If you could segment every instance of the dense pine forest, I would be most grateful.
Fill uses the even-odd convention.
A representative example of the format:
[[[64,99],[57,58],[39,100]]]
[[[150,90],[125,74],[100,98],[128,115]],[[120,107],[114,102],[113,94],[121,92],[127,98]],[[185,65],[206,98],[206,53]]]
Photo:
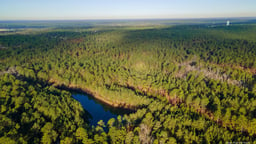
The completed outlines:
[[[250,24],[219,25],[213,26],[208,24],[156,25],[127,25],[121,26],[113,25],[81,26],[76,24],[75,26],[62,26],[51,28],[37,27],[30,30],[5,32],[0,33],[0,143],[100,143],[143,143],[147,144],[156,143],[201,143],[256,142],[256,24]],[[107,122],[99,121],[97,126],[91,126],[89,122],[90,116],[83,108],[79,102],[72,98],[71,91],[78,91],[86,93],[112,107],[131,109],[135,112],[112,118]]]

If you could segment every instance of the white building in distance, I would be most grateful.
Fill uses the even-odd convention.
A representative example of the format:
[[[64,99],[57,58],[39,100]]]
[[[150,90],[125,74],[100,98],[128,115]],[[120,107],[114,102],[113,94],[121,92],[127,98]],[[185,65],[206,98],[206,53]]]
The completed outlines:
[[[228,19],[226,25],[227,26],[231,25],[230,24],[230,21]]]

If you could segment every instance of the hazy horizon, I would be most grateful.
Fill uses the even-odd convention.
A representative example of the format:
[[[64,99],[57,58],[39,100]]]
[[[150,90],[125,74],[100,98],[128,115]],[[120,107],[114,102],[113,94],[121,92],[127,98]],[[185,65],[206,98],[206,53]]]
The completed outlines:
[[[193,1],[189,0],[139,0],[141,1],[133,0],[96,0],[92,1],[84,0],[75,0],[71,1],[67,0],[60,1],[40,0],[36,1],[30,0],[26,0],[22,1],[18,0],[10,0],[1,2],[0,9],[0,21],[7,20],[108,20],[131,19],[186,19],[209,18],[226,18],[249,17],[256,17],[256,8],[255,10],[256,1],[250,0],[243,0],[245,1],[237,0],[214,1],[208,0],[197,0]]]
[[[234,20],[241,19],[253,19],[251,20],[256,19],[256,15],[255,17],[249,17],[243,16],[245,17],[201,17],[181,18],[115,18],[117,19],[106,18],[96,19],[98,18],[92,19],[4,19],[0,19],[0,21],[127,21],[140,21],[147,20],[145,21],[158,20],[168,21],[177,20],[185,21],[188,20],[215,20],[213,19],[220,20],[229,20],[236,19]]]

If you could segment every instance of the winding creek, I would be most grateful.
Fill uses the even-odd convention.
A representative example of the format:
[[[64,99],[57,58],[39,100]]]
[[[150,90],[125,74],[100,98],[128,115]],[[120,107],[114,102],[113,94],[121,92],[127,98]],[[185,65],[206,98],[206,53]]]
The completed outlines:
[[[118,115],[122,115],[131,113],[134,111],[130,110],[121,108],[115,108],[101,102],[89,95],[82,93],[72,93],[73,98],[80,102],[83,107],[92,117],[90,120],[90,124],[94,126],[96,126],[98,121],[101,120],[103,120],[107,125],[108,120],[111,118],[117,118]]]

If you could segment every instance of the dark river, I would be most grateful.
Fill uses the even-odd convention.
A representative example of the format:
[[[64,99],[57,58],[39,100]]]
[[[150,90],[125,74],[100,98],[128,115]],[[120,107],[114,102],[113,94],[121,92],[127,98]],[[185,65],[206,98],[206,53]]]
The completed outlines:
[[[74,99],[75,99],[81,103],[83,107],[87,112],[91,114],[92,118],[91,120],[90,118],[90,124],[96,126],[98,121],[101,120],[103,120],[107,125],[108,120],[111,118],[117,118],[118,115],[122,115],[121,116],[125,114],[128,114],[134,111],[120,108],[115,108],[105,104],[97,100],[91,96],[85,94],[77,93],[73,93],[72,95]]]

